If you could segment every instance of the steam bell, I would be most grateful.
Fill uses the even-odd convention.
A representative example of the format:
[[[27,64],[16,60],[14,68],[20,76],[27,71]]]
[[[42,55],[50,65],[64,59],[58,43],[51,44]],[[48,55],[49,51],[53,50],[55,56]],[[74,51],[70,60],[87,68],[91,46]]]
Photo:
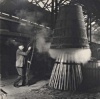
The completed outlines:
[[[73,48],[89,48],[88,40],[87,37],[85,25],[84,20],[82,8],[80,5],[69,5],[61,7],[57,18],[55,27],[52,41],[51,45],[51,49],[58,49]]]
[[[59,12],[55,27],[52,41],[50,50],[49,51],[51,57],[56,59],[55,62],[51,75],[49,83],[49,86],[56,89],[65,90],[74,90],[78,89],[81,84],[83,79],[82,74],[81,66],[89,61],[91,57],[91,52],[89,48],[88,39],[87,40],[86,30],[84,22],[84,19],[82,11],[82,7],[78,5],[69,5],[61,7]]]

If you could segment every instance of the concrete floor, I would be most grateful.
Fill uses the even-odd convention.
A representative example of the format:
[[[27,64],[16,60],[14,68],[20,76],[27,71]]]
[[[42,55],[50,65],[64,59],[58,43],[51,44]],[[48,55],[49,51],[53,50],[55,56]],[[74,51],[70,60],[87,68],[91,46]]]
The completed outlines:
[[[36,83],[32,85],[28,86],[21,87],[17,88],[13,86],[13,82],[14,82],[16,77],[9,77],[11,78],[7,78],[2,80],[2,84],[0,84],[4,86],[0,87],[8,94],[3,96],[5,97],[1,98],[0,96],[0,99],[100,99],[100,87],[98,87],[92,88],[87,91],[87,90],[84,92],[75,91],[77,92],[64,91],[56,90],[53,89],[48,87],[47,85],[49,80],[43,80],[39,81]]]
[[[0,88],[1,89],[7,93],[7,99],[14,99],[14,96],[17,94],[25,93],[26,92],[30,92],[32,90],[38,90],[39,89],[48,83],[48,80],[43,80],[39,81],[32,85],[28,86],[26,86],[28,85],[17,88],[13,86],[14,80],[15,82],[16,77],[9,77],[5,79],[2,79],[1,83],[1,87]],[[5,94],[4,93],[4,95],[5,95]]]

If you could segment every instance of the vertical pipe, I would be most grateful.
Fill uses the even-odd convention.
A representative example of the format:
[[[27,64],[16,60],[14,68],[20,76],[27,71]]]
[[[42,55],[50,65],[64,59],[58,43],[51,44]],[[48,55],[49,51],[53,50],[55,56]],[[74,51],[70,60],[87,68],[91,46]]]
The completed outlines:
[[[87,32],[88,42],[89,40],[89,33],[88,29],[89,23],[89,16],[87,14],[87,26],[86,30],[87,28]]]
[[[52,0],[51,13],[51,29],[55,28],[54,27],[54,0]]]
[[[90,27],[90,45],[92,41],[92,36],[91,31],[92,33],[91,28],[92,28],[91,23],[91,14],[89,15],[90,19],[90,23],[89,21]]]
[[[52,0],[51,15],[51,21],[52,19],[51,23],[51,27],[53,30],[56,22],[58,10],[58,0]]]
[[[56,22],[58,10],[58,0],[55,0],[55,22]]]
[[[91,19],[91,15],[92,14],[88,13],[87,20],[87,36],[90,43],[91,45],[92,39],[92,33],[91,28],[92,30]]]

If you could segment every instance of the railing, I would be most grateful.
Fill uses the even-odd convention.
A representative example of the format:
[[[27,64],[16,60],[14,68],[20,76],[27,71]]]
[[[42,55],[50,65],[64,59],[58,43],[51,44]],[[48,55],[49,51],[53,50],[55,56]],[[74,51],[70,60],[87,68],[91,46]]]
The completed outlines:
[[[96,86],[100,85],[100,60],[92,60],[90,61],[82,67],[83,75],[83,83],[87,86]]]

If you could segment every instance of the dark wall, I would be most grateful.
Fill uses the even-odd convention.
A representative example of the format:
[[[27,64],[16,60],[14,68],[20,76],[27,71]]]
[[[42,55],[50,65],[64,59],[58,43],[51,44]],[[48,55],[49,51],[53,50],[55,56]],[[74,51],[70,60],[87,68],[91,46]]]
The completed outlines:
[[[22,38],[11,36],[0,36],[0,61],[1,73],[3,78],[15,75],[17,75],[16,66],[15,67],[16,57],[16,51],[18,47],[19,46],[13,45],[15,44],[11,41],[15,40],[18,41],[18,40],[24,44],[25,46],[26,44],[25,48],[27,45],[28,39],[26,38]],[[50,57],[48,53],[38,53],[37,50],[35,50],[33,56],[31,67],[30,72],[37,77],[39,77],[50,76],[53,66],[54,60],[51,58]],[[32,52],[30,52],[30,55],[28,57],[30,58],[32,54]]]
[[[9,36],[0,36],[0,62],[1,60],[0,64],[2,77],[6,77],[12,75],[16,75],[17,73],[15,66],[16,58],[16,51],[18,47],[19,46],[13,44],[15,43],[11,42],[15,39],[15,37]],[[26,42],[28,40],[24,38],[25,39],[21,38],[16,38],[17,39],[22,39],[20,41]]]
[[[36,50],[33,55],[33,58],[31,66],[31,72],[32,72],[34,76],[39,77],[50,77],[52,70],[52,69],[54,65],[55,60],[51,58],[47,52],[43,53],[38,53]]]
[[[92,57],[95,57],[96,59],[100,59],[100,50],[98,52],[99,47],[100,48],[100,44],[94,43],[92,42],[90,45],[90,46],[92,53]]]

